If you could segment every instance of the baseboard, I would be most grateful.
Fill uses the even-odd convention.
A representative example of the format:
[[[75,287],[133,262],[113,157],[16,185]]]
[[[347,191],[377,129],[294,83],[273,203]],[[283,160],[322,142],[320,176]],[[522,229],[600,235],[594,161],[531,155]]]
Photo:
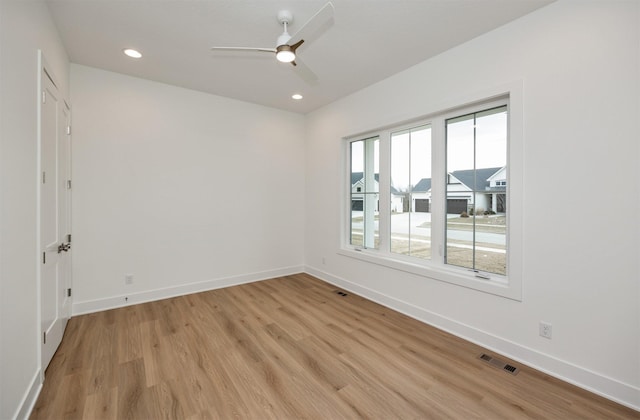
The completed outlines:
[[[157,289],[124,295],[114,296],[102,299],[86,301],[74,302],[72,309],[73,316],[96,312],[153,301],[206,291],[284,276],[299,273],[304,271],[304,266],[292,266],[283,268],[216,279]]]
[[[40,369],[38,369],[33,377],[29,386],[25,393],[19,406],[13,418],[17,420],[24,420],[28,419],[34,407],[40,392],[42,388],[41,375]]]
[[[451,319],[346,280],[310,266],[306,266],[304,271],[322,280],[340,287],[430,325],[481,346],[564,381],[572,384],[640,412],[640,388],[632,386],[546,354],[485,332]]]

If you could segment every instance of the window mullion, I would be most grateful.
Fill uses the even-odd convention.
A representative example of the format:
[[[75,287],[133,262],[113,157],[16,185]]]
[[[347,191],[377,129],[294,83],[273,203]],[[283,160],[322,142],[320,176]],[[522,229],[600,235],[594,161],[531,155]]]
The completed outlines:
[[[390,247],[390,221],[391,203],[390,180],[390,131],[379,132],[380,149],[379,194],[380,205],[378,222],[379,226],[380,251],[388,254]]]
[[[370,141],[365,141],[364,158],[364,178],[365,182],[364,207],[364,225],[363,229],[364,241],[364,247],[369,248],[375,248],[375,240],[374,235],[375,227],[374,218],[377,202],[374,192],[375,192],[375,178],[374,174],[375,162],[374,144]]]
[[[477,150],[477,116],[475,113],[473,116],[473,172],[473,189],[472,194],[474,213],[472,227],[472,269],[476,272],[476,246],[477,242],[476,237],[477,205],[477,201],[478,197],[476,189],[477,189]]]
[[[446,203],[446,160],[445,133],[444,118],[435,118],[432,122],[432,174],[431,197],[431,233],[432,261],[437,264],[444,265],[445,243]]]

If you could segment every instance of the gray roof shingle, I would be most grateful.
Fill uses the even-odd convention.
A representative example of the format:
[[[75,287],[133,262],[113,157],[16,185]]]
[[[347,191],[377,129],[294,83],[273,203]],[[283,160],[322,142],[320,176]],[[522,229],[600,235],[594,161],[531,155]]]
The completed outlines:
[[[363,179],[363,172],[352,172],[351,175],[351,184],[352,186],[359,181]],[[391,186],[391,193],[394,194],[400,194],[400,193],[395,187]],[[374,176],[375,181],[379,183],[379,175],[377,172]]]
[[[476,191],[483,191],[489,188],[490,183],[488,179],[503,167],[497,167],[495,168],[485,168],[473,170],[474,169],[466,170],[460,170],[451,172],[452,175],[469,188]]]
[[[412,191],[415,192],[428,192],[431,188],[431,178],[423,178],[413,187]]]
[[[505,191],[506,187],[489,187],[490,183],[488,179],[497,172],[503,168],[501,167],[496,167],[494,168],[486,168],[454,171],[450,173],[452,175],[471,190],[480,191]],[[412,189],[413,192],[427,192],[431,189],[432,179],[430,178],[423,178]],[[475,182],[475,189],[474,186],[474,180]]]

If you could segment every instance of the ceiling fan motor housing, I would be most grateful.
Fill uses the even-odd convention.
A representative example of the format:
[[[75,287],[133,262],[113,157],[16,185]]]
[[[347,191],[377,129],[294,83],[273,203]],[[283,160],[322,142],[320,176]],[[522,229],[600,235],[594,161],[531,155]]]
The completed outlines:
[[[286,45],[288,45],[288,41],[292,38],[291,37],[287,32],[285,32],[279,36],[277,40],[277,44],[276,47]]]
[[[287,27],[293,20],[293,16],[291,12],[287,10],[281,10],[277,16],[279,21],[284,27],[284,32],[278,37],[276,47],[287,45],[289,40],[291,39],[291,35],[287,32]]]
[[[293,21],[293,14],[288,10],[282,10],[278,12],[277,17],[278,21],[281,25],[286,23],[288,25],[292,23]]]

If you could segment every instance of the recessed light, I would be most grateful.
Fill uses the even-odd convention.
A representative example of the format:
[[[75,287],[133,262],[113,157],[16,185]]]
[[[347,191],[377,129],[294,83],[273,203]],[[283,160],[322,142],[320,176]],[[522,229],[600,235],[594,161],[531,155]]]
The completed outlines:
[[[138,51],[134,49],[124,49],[123,51],[125,55],[126,55],[132,58],[141,58],[142,56],[142,54]]]
[[[296,100],[300,100],[304,98],[303,97],[301,94],[293,94],[292,97],[292,99]]]

